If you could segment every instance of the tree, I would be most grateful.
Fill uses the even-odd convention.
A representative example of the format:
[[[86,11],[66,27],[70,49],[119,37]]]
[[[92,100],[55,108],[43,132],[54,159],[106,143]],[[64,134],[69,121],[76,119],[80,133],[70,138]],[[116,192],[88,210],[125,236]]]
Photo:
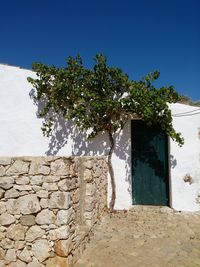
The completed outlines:
[[[159,125],[166,134],[181,145],[183,144],[183,140],[180,134],[175,132],[172,123],[172,118],[168,103],[174,103],[179,100],[179,96],[172,86],[156,89],[152,83],[159,78],[159,72],[157,71],[150,73],[140,81],[136,81],[129,79],[128,75],[123,73],[121,69],[107,66],[107,59],[103,55],[99,54],[94,58],[95,63],[92,69],[85,68],[79,55],[75,58],[69,57],[67,60],[67,64],[66,68],[57,68],[54,66],[49,66],[39,63],[33,63],[33,69],[37,75],[36,79],[28,77],[28,81],[32,84],[35,89],[35,101],[45,100],[45,104],[43,109],[40,113],[40,117],[45,118],[42,129],[44,134],[49,136],[54,126],[54,118],[55,114],[60,114],[68,120],[74,120],[77,126],[83,131],[90,131],[89,138],[92,138],[102,132],[107,132],[110,142],[110,147],[108,155],[108,164],[112,188],[112,195],[109,209],[113,210],[115,202],[115,182],[113,169],[111,159],[115,143],[113,136],[116,131],[123,128],[127,121],[136,117],[139,117],[149,125]]]

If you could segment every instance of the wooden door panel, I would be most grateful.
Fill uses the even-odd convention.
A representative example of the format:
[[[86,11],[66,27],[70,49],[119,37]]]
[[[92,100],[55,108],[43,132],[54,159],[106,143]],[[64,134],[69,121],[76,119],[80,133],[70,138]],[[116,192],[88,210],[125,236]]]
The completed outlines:
[[[149,127],[145,125],[142,121],[132,121],[132,125],[131,129],[132,133],[132,178],[133,200],[133,204],[154,205],[168,205],[169,200],[168,171],[168,155],[167,136],[157,127]]]

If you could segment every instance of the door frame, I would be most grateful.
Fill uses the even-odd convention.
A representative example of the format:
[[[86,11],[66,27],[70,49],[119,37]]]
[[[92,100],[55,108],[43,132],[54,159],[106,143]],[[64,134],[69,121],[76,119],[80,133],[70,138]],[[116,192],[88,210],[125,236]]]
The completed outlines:
[[[167,182],[168,190],[168,202],[167,207],[172,207],[172,190],[171,175],[170,153],[170,143],[171,141],[169,136],[167,136],[166,141],[167,142],[166,149],[167,159],[167,163],[168,169],[167,167],[168,184]],[[130,120],[130,128],[131,146],[131,181],[131,192],[132,190],[131,196],[132,200],[131,198],[132,205],[137,206],[138,204],[133,203],[133,168],[132,159],[133,155],[132,150],[134,143],[132,139],[133,127],[133,121],[137,121],[142,119],[138,118],[135,118],[135,119]],[[140,206],[142,206],[141,203]]]

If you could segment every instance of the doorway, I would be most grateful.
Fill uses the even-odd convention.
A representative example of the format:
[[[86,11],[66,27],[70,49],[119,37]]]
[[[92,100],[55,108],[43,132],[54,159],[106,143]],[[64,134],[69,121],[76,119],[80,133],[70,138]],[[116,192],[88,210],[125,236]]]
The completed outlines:
[[[168,153],[168,136],[157,126],[147,126],[143,121],[139,120],[132,120],[131,124],[132,162],[132,196],[134,205],[150,205],[169,206],[169,176]]]

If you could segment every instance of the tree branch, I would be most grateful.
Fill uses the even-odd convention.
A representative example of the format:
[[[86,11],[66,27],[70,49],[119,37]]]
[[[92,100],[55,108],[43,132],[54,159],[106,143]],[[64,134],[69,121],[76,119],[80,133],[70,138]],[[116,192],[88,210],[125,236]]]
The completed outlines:
[[[109,204],[109,206],[111,210],[112,211],[113,211],[115,203],[116,195],[116,186],[115,181],[114,172],[111,159],[115,144],[113,136],[111,132],[108,132],[110,144],[110,149],[108,155],[108,165],[111,182],[111,186],[112,190],[111,200]]]

